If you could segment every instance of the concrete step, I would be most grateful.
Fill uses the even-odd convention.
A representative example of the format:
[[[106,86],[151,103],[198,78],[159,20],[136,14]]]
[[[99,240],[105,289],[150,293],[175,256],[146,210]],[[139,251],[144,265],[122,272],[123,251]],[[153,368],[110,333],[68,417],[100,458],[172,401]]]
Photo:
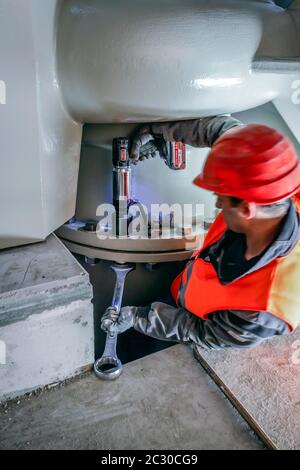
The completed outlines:
[[[300,328],[295,333],[271,339],[252,349],[229,351],[206,351],[199,348],[197,356],[204,367],[244,417],[256,431],[269,448],[284,450],[300,450]]]
[[[63,380],[78,373],[84,368],[91,365],[94,360],[94,337],[92,295],[92,288],[86,272],[55,235],[51,235],[45,242],[0,251],[0,401],[14,397],[54,382]]]
[[[80,380],[76,379],[64,387],[44,391],[37,396],[25,397],[18,401],[8,403],[6,407],[0,408],[0,449],[95,449],[99,450],[176,449],[264,449],[263,445],[195,359],[190,349],[182,345],[177,345],[125,365],[123,373],[118,380],[110,382],[102,381],[90,374]]]

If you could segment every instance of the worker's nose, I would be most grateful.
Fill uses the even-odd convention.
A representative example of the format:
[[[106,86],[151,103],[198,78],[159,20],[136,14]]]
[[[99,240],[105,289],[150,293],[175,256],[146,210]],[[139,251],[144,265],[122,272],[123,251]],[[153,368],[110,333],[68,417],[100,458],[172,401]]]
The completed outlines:
[[[215,207],[219,209],[222,209],[222,203],[219,197],[218,196],[215,203]]]

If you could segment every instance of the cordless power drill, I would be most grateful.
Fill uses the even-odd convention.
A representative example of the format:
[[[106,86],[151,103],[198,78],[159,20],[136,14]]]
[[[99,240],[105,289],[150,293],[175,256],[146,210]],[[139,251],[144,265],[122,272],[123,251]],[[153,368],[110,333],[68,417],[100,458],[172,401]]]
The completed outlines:
[[[173,142],[165,141],[164,138],[156,137],[146,144],[141,147],[140,152],[140,156],[146,157],[151,153],[154,157],[156,152],[158,153],[168,167],[173,170],[182,170],[186,168],[186,151],[185,144],[181,142]]]
[[[112,159],[113,167],[113,201],[116,211],[116,232],[117,236],[126,236],[128,224],[130,221],[128,210],[131,205],[139,203],[131,197],[131,173],[129,153],[130,145],[130,139],[123,137],[113,139]],[[140,156],[148,156],[150,152],[154,157],[157,152],[171,170],[181,170],[186,168],[186,157],[185,144],[178,142],[167,142],[162,138],[156,138],[141,147]]]

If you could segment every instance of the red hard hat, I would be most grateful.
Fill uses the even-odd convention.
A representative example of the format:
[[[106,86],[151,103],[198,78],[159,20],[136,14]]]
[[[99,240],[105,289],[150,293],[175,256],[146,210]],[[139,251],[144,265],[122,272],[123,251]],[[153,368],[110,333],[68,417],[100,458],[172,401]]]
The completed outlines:
[[[215,141],[204,165],[202,173],[193,180],[194,184],[219,194],[237,197],[248,202],[253,202],[263,205],[271,204],[292,196],[300,190],[300,167],[295,150],[289,139],[274,129],[264,125],[251,124],[234,127],[223,134]]]

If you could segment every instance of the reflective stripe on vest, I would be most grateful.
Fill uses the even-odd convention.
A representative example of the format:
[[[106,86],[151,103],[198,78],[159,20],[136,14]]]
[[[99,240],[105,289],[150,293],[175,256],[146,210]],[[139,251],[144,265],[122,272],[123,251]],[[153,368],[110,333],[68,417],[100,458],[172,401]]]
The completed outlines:
[[[172,283],[171,292],[175,301],[190,312],[205,320],[213,311],[224,310],[266,311],[274,315],[287,323],[292,331],[300,324],[300,290],[299,286],[300,276],[300,240],[288,256],[277,258],[258,270],[248,274],[227,285],[221,284],[212,264],[200,258],[199,254],[208,246],[218,241],[225,231],[226,227],[222,214],[219,214],[206,236],[203,245],[196,258],[190,261],[185,269]]]

